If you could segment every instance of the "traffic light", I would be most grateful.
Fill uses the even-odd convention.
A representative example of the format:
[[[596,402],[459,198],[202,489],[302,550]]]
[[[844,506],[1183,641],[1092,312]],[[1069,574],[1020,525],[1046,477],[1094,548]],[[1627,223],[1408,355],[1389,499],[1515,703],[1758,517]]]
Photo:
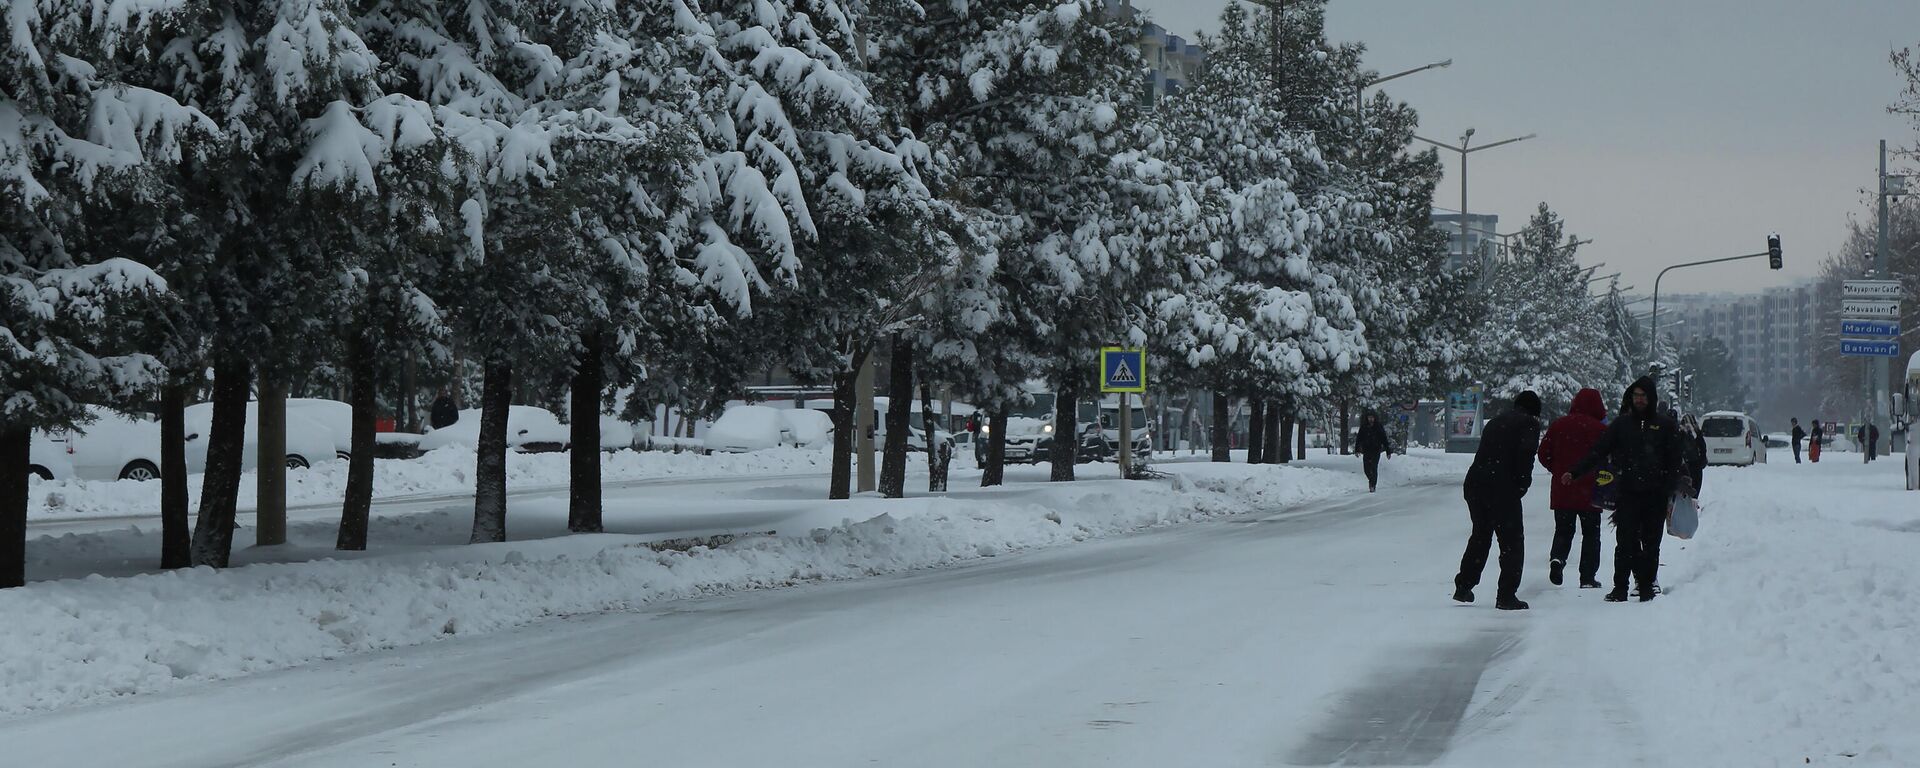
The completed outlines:
[[[1777,234],[1771,234],[1768,238],[1768,252],[1770,268],[1774,270],[1779,270],[1783,268],[1783,256],[1780,236]]]

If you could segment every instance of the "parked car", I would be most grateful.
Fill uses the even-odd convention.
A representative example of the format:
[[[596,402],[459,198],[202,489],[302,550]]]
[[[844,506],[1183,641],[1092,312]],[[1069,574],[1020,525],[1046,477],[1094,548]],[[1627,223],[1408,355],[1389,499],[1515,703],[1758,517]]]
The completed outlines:
[[[547,452],[565,450],[571,439],[570,429],[551,411],[531,406],[510,406],[507,429],[507,447],[525,453]],[[419,441],[419,450],[428,451],[449,445],[477,446],[481,417],[479,409],[460,410],[458,420],[445,428],[429,430]]]
[[[87,406],[92,422],[75,429],[52,432],[35,432],[34,463],[52,471],[52,467],[43,460],[44,453],[63,453],[72,477],[85,480],[111,480],[122,479],[143,480],[158,479],[160,472],[160,430],[157,422],[123,414],[98,406]]]
[[[777,408],[763,405],[739,405],[728,409],[710,426],[704,439],[705,449],[711,453],[741,453],[784,446],[808,447],[825,445],[831,438],[833,430],[830,417],[826,414],[808,409]]]
[[[286,454],[285,463],[289,469],[299,469],[338,460],[333,430],[289,407],[285,420]],[[204,472],[212,424],[213,403],[201,403],[185,408],[185,439],[187,472],[192,473]],[[246,415],[245,447],[243,451],[242,470],[257,467],[258,403],[248,402]],[[156,463],[154,477],[158,476]]]
[[[352,443],[352,422],[353,410],[350,404],[338,401],[312,398],[289,398],[285,401],[288,415],[297,414],[326,427],[332,435],[336,454],[339,459],[348,461],[351,457]]]
[[[1745,466],[1767,462],[1767,442],[1758,432],[1756,422],[1745,413],[1732,411],[1717,411],[1703,415],[1699,425],[1707,448],[1707,464],[1712,465],[1734,465]]]
[[[36,430],[32,436],[28,464],[28,473],[46,481],[71,479],[75,476],[64,431],[54,432]]]
[[[1781,449],[1783,450],[1791,448],[1791,438],[1789,434],[1785,433],[1769,433],[1764,436],[1764,442],[1769,450],[1776,449]]]

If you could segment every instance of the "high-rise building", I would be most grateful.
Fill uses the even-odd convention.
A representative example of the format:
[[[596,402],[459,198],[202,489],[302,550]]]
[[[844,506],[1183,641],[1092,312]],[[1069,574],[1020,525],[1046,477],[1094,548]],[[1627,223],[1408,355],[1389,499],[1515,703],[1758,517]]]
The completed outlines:
[[[1153,23],[1142,23],[1137,47],[1149,71],[1140,96],[1142,105],[1152,106],[1183,88],[1196,76],[1205,64],[1206,56],[1204,49],[1180,36],[1168,32],[1165,28]],[[1107,14],[1129,20],[1138,18],[1138,13],[1129,0],[1103,0],[1103,8]]]
[[[1463,241],[1461,229],[1461,213],[1433,213],[1431,219],[1434,225],[1444,230],[1448,237],[1448,271],[1456,271],[1471,264],[1485,265],[1495,257],[1494,238],[1498,224],[1498,216],[1493,214],[1466,214],[1466,234]]]
[[[1812,344],[1819,338],[1818,320],[1822,315],[1823,299],[1812,282],[1794,286],[1769,288],[1754,294],[1699,294],[1662,297],[1660,329],[1663,337],[1671,336],[1683,349],[1701,336],[1718,338],[1727,345],[1739,378],[1755,401],[1763,400],[1774,390],[1813,385],[1817,380],[1817,360]]]

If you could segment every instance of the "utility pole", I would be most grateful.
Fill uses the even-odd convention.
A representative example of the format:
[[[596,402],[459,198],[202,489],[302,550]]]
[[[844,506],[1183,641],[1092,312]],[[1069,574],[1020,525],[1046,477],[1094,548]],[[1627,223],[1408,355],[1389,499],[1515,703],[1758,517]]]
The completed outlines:
[[[1535,138],[1537,134],[1531,134],[1475,147],[1470,147],[1470,142],[1475,132],[1474,128],[1468,128],[1461,137],[1459,145],[1450,145],[1416,135],[1414,139],[1460,154],[1461,203],[1460,208],[1460,247],[1464,256],[1468,247],[1468,229],[1467,162],[1469,154]],[[1484,287],[1488,278],[1487,270],[1483,268],[1479,277],[1480,285]]]
[[[1887,171],[1887,142],[1883,138],[1879,143],[1878,221],[1874,262],[1875,276],[1882,279],[1890,278],[1888,259],[1889,198],[1892,196]],[[1876,356],[1872,362],[1872,412],[1874,421],[1888,421],[1890,416],[1888,401],[1885,390],[1888,383],[1888,357]]]

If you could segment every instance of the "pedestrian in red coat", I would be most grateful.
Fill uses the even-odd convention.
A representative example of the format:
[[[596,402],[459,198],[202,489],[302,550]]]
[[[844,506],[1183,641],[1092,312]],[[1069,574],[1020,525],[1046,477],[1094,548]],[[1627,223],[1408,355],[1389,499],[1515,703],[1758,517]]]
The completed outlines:
[[[1555,511],[1556,527],[1551,551],[1550,582],[1561,585],[1566,560],[1570,554],[1576,520],[1581,532],[1580,585],[1583,589],[1601,587],[1596,577],[1600,560],[1601,538],[1599,530],[1600,507],[1593,502],[1594,474],[1589,474],[1569,484],[1552,483],[1550,506]],[[1569,413],[1550,423],[1538,449],[1538,462],[1556,477],[1569,471],[1584,458],[1606,430],[1604,401],[1597,389],[1587,388],[1576,394]]]

